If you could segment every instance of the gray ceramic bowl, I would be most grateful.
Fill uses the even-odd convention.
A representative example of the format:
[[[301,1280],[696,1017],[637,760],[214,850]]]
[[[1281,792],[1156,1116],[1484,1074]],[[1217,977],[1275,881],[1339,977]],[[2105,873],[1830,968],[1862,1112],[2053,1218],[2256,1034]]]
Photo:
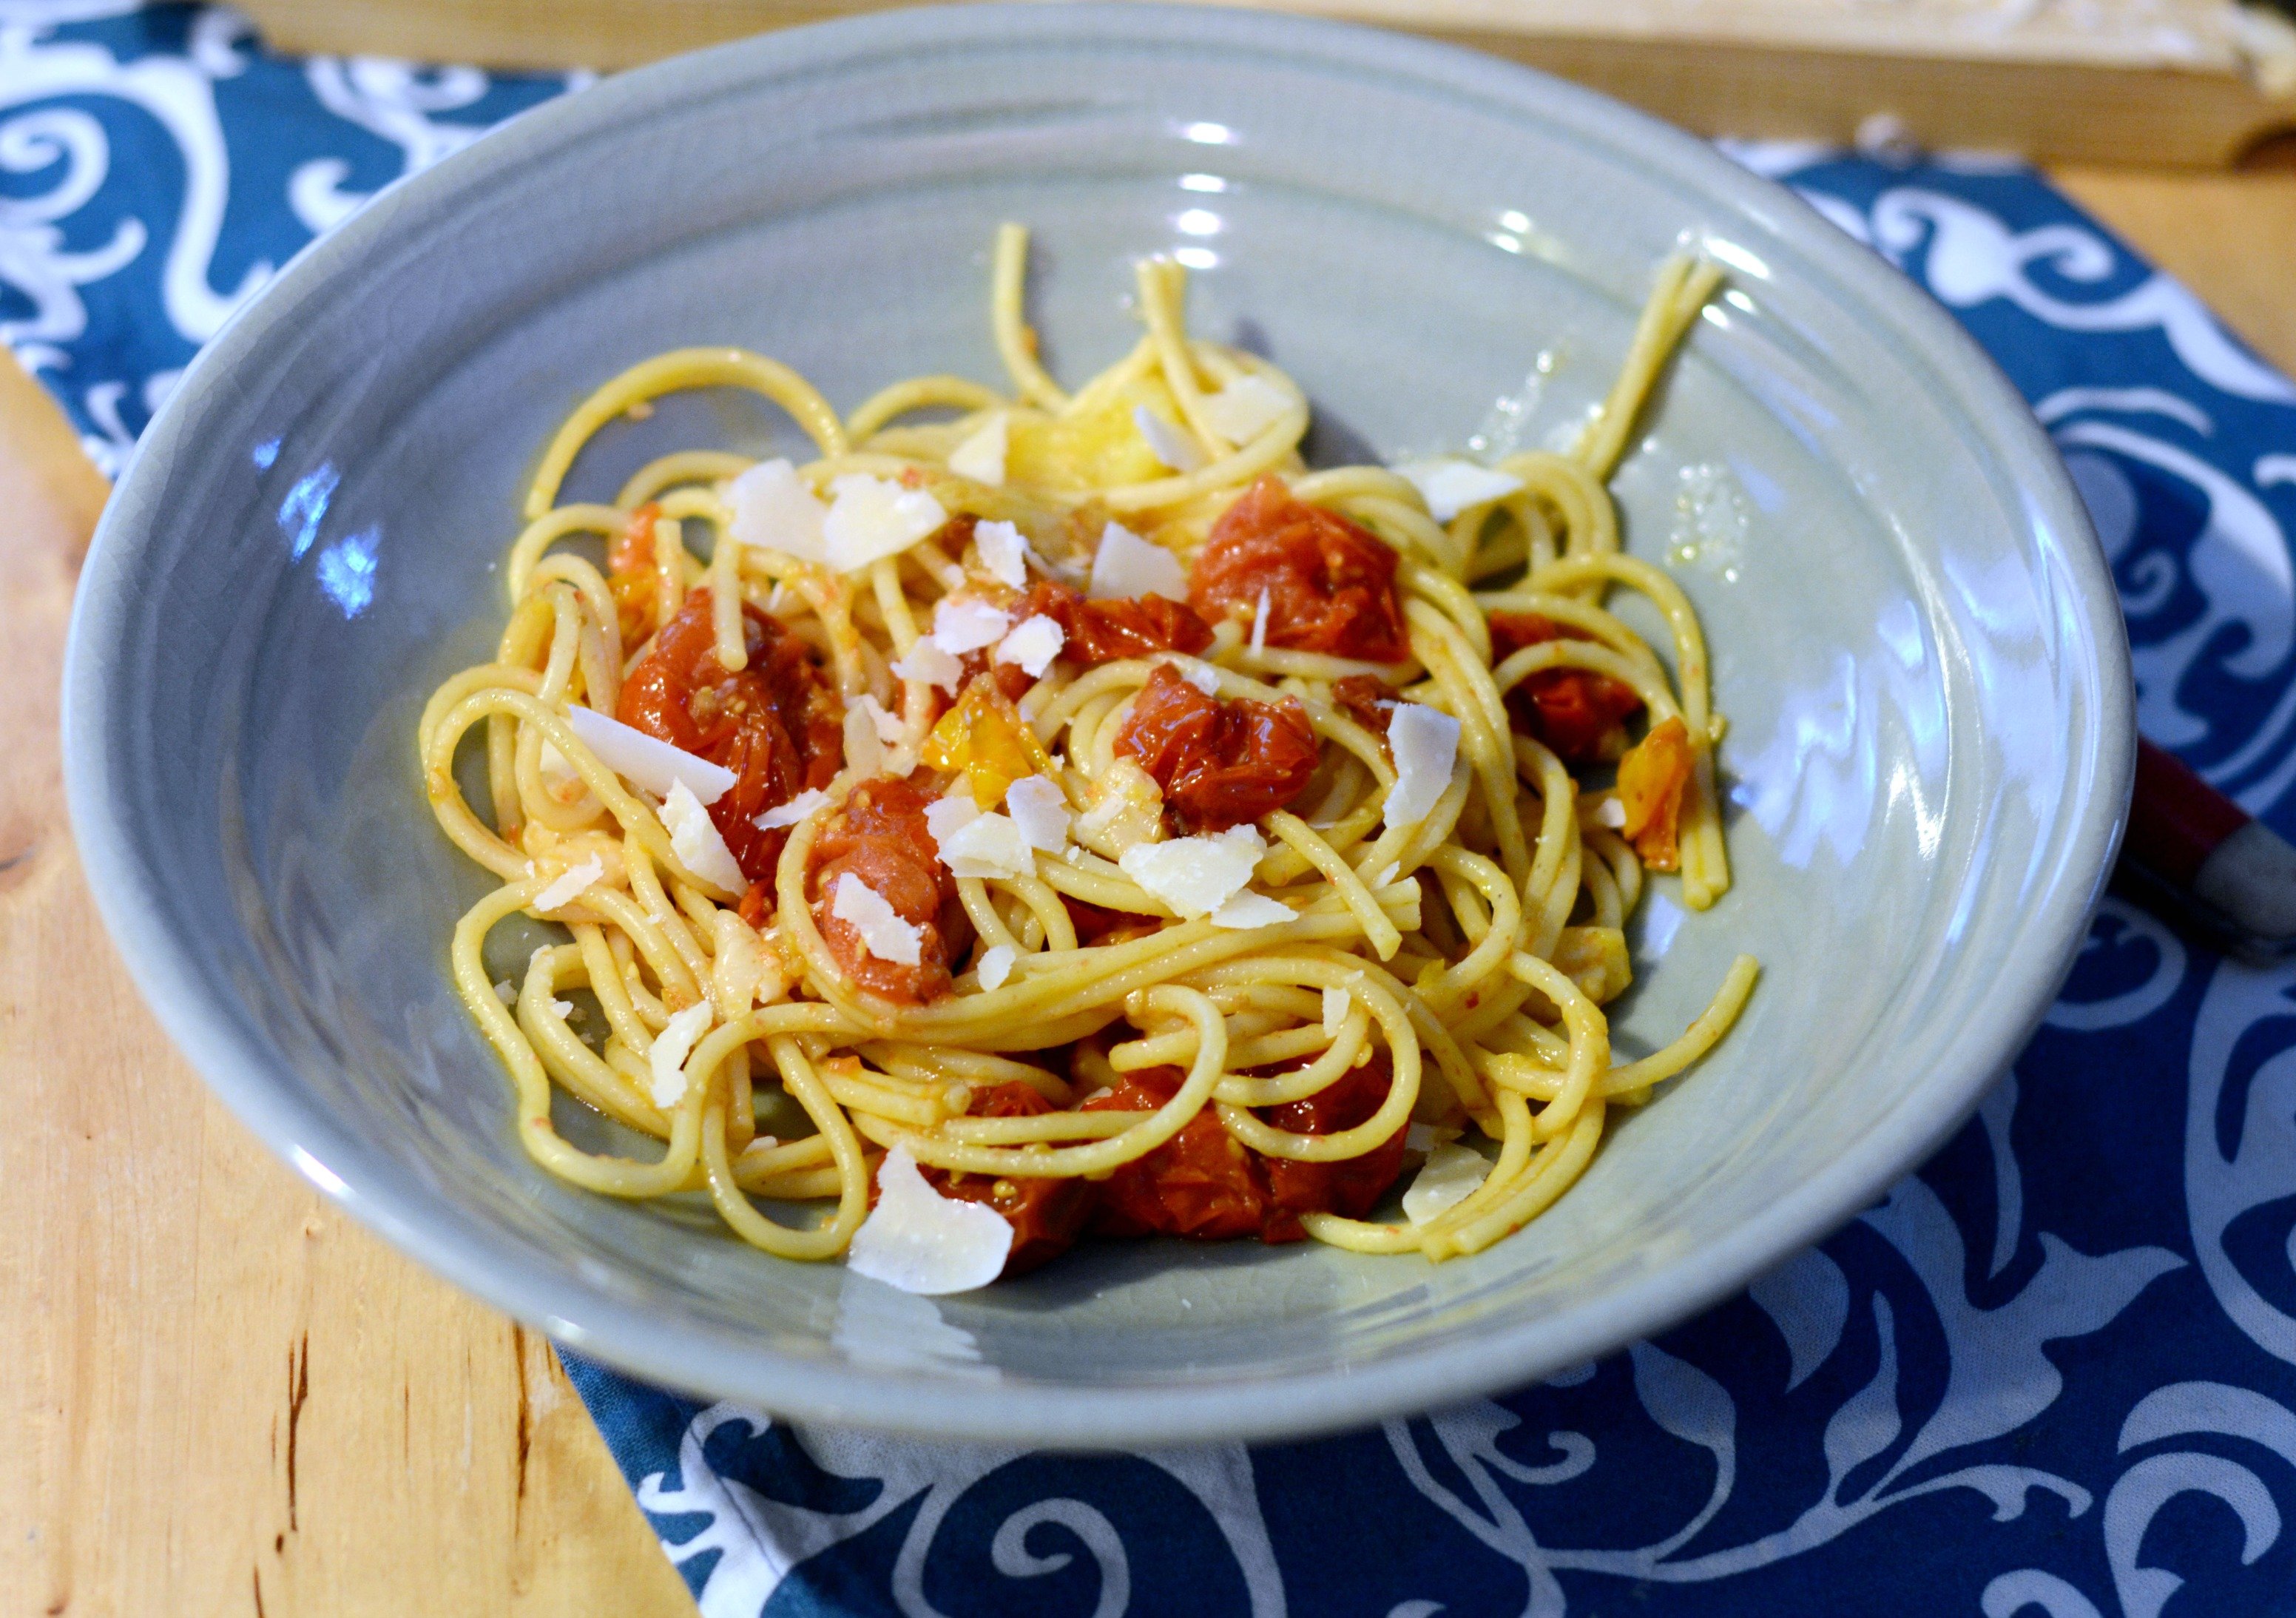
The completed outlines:
[[[69,658],[65,720],[74,825],[110,927],[169,1031],[241,1118],[341,1204],[420,1261],[568,1344],[647,1377],[823,1421],[1083,1446],[1303,1433],[1516,1384],[1616,1346],[1718,1299],[1850,1214],[1940,1141],[2020,1047],[2064,971],[2114,850],[2132,757],[2128,666],[2113,591],[2080,509],[2046,441],[1980,352],[1913,289],[1789,196],[1680,134],[1589,94],[1486,58],[1372,32],[1236,12],[1128,5],[908,12],[775,36],[636,72],[528,115],[382,198],[303,256],[208,347],[144,437],[88,559]],[[936,369],[996,378],[983,301],[991,227],[1009,217],[1037,226],[1051,359],[1078,378],[1128,344],[1128,260],[1177,247],[1195,257],[1198,329],[1264,348],[1313,395],[1323,460],[1461,445],[1513,398],[1534,440],[1607,386],[1654,263],[1689,235],[1734,271],[1618,485],[1637,553],[1664,556],[1685,477],[1728,480],[1748,519],[1734,556],[1677,568],[1706,618],[1729,735],[1737,888],[1704,916],[1652,903],[1620,1040],[1645,1047],[1679,1028],[1741,949],[1767,966],[1750,1013],[1718,1055],[1620,1129],[1561,1205],[1496,1250],[1441,1267],[1316,1248],[1136,1246],[1086,1251],[1024,1283],[933,1302],[753,1253],[694,1218],[581,1195],[536,1171],[513,1140],[507,1080],[450,995],[443,957],[451,920],[486,884],[435,830],[419,791],[411,727],[431,684],[491,643],[517,492],[556,420],[598,380],[657,349],[731,341],[791,360],[847,406],[895,376]],[[597,491],[668,443],[793,446],[790,424],[714,398],[610,432],[578,468],[575,491]]]

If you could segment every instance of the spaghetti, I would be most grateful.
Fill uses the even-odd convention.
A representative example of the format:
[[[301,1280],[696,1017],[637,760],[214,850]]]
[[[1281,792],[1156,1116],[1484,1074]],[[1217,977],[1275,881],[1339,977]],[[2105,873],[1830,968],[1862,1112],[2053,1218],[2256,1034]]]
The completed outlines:
[[[1607,482],[1662,367],[1719,280],[1710,264],[1665,264],[1615,386],[1572,451],[1410,468],[1305,468],[1306,398],[1267,360],[1185,333],[1184,268],[1160,259],[1136,267],[1144,334],[1130,353],[1071,394],[1041,366],[1023,304],[1027,234],[1006,226],[994,253],[992,321],[1012,393],[946,375],[898,382],[843,417],[788,366],[738,349],[681,349],[633,366],[580,405],[545,452],[506,569],[512,612],[494,661],[455,674],[430,700],[417,738],[430,801],[447,837],[500,881],[454,930],[455,987],[512,1076],[520,1138],[538,1165],[580,1187],[627,1199],[703,1192],[742,1239],[790,1260],[873,1252],[898,1208],[964,1209],[988,1255],[890,1279],[939,1290],[1041,1263],[1084,1231],[1297,1238],[1438,1260],[1481,1250],[1539,1214],[1585,1170],[1615,1108],[1638,1105],[1721,1039],[1751,991],[1756,964],[1742,956],[1679,1039],[1636,1061],[1615,1058],[1603,1009],[1631,980],[1622,929],[1652,869],[1678,870],[1684,902],[1702,911],[1729,886],[1712,762],[1722,731],[1691,605],[1664,572],[1623,554]],[[691,450],[645,465],[610,505],[560,504],[560,485],[594,432],[668,391],[709,386],[749,388],[786,410],[819,451],[805,466]],[[663,1147],[650,1159],[583,1151],[552,1121],[555,1089]],[[520,913],[563,928],[511,984],[486,970],[489,932]],[[1613,590],[1640,594],[1668,626],[1666,659],[1604,605]],[[1370,1217],[1413,1152],[1428,1157],[1399,1220]],[[483,790],[457,784],[458,750],[483,759]],[[914,1259],[945,1231],[888,1233]]]

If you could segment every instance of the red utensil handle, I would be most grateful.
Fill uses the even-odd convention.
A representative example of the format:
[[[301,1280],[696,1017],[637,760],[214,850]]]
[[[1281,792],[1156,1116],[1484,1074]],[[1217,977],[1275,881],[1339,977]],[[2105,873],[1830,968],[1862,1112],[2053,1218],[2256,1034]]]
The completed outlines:
[[[2188,907],[2244,949],[2277,955],[2296,951],[2296,848],[2254,819],[2173,755],[2140,736],[2133,799],[2121,857],[2122,862]]]

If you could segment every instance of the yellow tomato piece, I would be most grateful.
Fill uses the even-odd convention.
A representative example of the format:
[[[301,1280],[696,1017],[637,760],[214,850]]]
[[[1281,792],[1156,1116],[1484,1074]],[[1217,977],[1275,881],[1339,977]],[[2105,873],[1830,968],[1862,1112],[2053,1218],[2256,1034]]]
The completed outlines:
[[[1013,783],[1036,774],[1051,775],[1054,767],[1049,755],[990,676],[977,676],[931,732],[922,753],[922,761],[933,769],[963,774],[977,806],[985,811],[996,809]]]
[[[1620,758],[1617,770],[1617,793],[1625,814],[1623,834],[1649,869],[1675,871],[1679,866],[1678,833],[1682,797],[1692,774],[1693,759],[1685,723],[1678,718],[1671,718],[1660,724]]]
[[[1135,407],[1144,407],[1169,423],[1181,419],[1176,401],[1160,377],[1138,377],[1075,414],[1051,416],[1015,415],[1010,424],[1005,472],[1008,485],[1069,492],[1083,492],[1147,481],[1171,475],[1141,436],[1134,416]]]

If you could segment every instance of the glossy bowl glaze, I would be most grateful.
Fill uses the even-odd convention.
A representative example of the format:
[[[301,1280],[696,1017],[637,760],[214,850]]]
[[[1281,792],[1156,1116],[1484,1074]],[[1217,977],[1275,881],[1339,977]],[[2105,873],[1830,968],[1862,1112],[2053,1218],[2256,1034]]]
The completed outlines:
[[[1481,56],[1366,31],[1239,12],[1129,5],[909,12],[779,35],[637,71],[525,116],[383,197],[305,254],[204,351],[144,437],[89,556],[69,659],[65,724],[75,827],[110,926],[168,1029],[238,1115],[349,1211],[449,1278],[579,1350],[646,1377],[811,1418],[1021,1442],[1125,1444],[1329,1428],[1524,1381],[1614,1347],[1720,1297],[1853,1212],[1940,1140],[2020,1047],[2067,965],[2114,849],[2130,773],[2129,674],[2115,597],[2086,521],[2048,444],[1980,350],[1911,287],[1791,197],[1685,136],[1590,94]],[[488,884],[434,828],[411,741],[425,694],[492,644],[520,490],[556,421],[599,380],[657,349],[737,342],[794,362],[846,407],[896,376],[941,370],[997,380],[984,305],[991,229],[1011,217],[1038,232],[1038,315],[1055,370],[1078,379],[1129,345],[1128,261],[1153,251],[1190,257],[1196,329],[1267,352],[1311,392],[1319,462],[1460,447],[1480,431],[1533,442],[1577,419],[1609,384],[1657,260],[1696,240],[1732,269],[1617,483],[1636,553],[1673,564],[1713,645],[1737,886],[1715,911],[1685,916],[1661,880],[1641,920],[1620,1045],[1642,1050],[1677,1031],[1742,949],[1767,967],[1746,1017],[1718,1054],[1618,1129],[1577,1189],[1494,1251],[1438,1267],[1312,1247],[1128,1245],[1086,1250],[1022,1283],[931,1302],[747,1249],[709,1218],[586,1195],[538,1172],[515,1143],[507,1079],[449,992],[444,951],[452,920]],[[603,434],[570,488],[593,496],[668,445],[795,448],[792,426],[732,396],[690,399]],[[1702,514],[1697,556],[1674,543]]]

